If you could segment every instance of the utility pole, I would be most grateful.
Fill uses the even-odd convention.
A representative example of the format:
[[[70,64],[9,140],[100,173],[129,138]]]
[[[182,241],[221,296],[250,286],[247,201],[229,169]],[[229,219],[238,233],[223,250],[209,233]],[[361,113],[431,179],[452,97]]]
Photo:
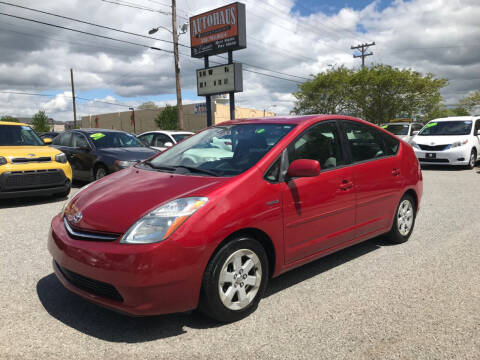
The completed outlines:
[[[73,105],[74,121],[74,129],[78,128],[77,127],[76,109],[76,102],[74,86],[73,71],[72,67],[70,70],[71,76],[72,97],[73,101]]]
[[[376,45],[375,42],[373,42],[368,44],[366,43],[361,44],[354,47],[355,46],[351,46],[351,49],[354,50],[359,50],[361,53],[361,55],[353,55],[354,58],[358,58],[361,57],[362,59],[362,70],[365,66],[365,57],[373,55],[373,52],[367,53],[366,52],[368,48],[368,47]]]
[[[180,130],[184,129],[183,115],[182,100],[181,90],[180,75],[179,61],[178,44],[177,22],[176,15],[176,0],[172,0],[172,30],[174,46],[175,75],[176,79],[176,91],[177,103],[178,119],[178,123]]]

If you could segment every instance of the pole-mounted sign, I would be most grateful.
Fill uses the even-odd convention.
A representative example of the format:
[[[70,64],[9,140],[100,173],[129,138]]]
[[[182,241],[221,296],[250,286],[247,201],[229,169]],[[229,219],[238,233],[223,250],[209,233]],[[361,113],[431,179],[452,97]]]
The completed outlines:
[[[191,56],[197,58],[204,58],[204,69],[197,69],[197,90],[198,96],[206,96],[207,120],[207,126],[212,125],[211,95],[229,93],[230,105],[230,118],[233,119],[235,114],[234,93],[243,91],[242,64],[233,62],[232,51],[246,48],[246,12],[244,3],[236,2],[189,18],[190,24]],[[228,51],[228,64],[209,68],[209,56],[220,54]]]
[[[190,18],[191,56],[198,58],[246,48],[246,42],[245,5],[241,3],[237,2],[229,5],[194,16]]]

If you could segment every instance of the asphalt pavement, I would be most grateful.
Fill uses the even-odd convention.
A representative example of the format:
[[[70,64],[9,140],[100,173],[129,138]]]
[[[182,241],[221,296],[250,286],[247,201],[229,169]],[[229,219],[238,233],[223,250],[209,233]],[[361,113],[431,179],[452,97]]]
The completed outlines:
[[[424,196],[413,234],[407,244],[391,245],[382,238],[376,238],[316,261],[272,280],[257,311],[244,320],[226,325],[219,325],[197,313],[138,318],[130,318],[96,306],[65,290],[52,273],[51,258],[46,248],[47,234],[51,218],[60,211],[66,199],[9,200],[0,202],[0,359],[310,359],[480,359],[480,167],[473,170],[434,168],[424,169]]]

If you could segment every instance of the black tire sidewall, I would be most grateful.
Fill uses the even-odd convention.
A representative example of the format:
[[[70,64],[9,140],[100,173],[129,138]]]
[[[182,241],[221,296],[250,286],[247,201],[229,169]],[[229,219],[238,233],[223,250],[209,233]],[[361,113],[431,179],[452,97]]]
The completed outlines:
[[[251,314],[257,307],[263,295],[268,282],[269,272],[267,255],[263,246],[257,240],[247,237],[238,237],[224,245],[211,259],[205,271],[203,279],[200,303],[200,310],[206,315],[218,321],[227,323],[237,321]],[[247,249],[254,252],[260,260],[262,268],[262,280],[258,291],[253,301],[245,308],[241,310],[231,310],[225,307],[220,298],[218,291],[218,283],[221,270],[228,257],[233,253],[242,249]]]
[[[476,150],[474,149],[472,149],[470,156],[468,165],[467,166],[468,169],[473,169],[475,167],[476,159]],[[474,154],[474,158],[473,163],[470,162],[472,158],[472,154]]]
[[[416,216],[416,207],[415,202],[411,195],[405,194],[400,200],[397,206],[395,213],[394,221],[389,236],[390,240],[395,243],[403,243],[407,241],[411,235],[415,226]],[[408,234],[404,236],[399,232],[398,227],[398,213],[401,203],[406,200],[407,200],[411,203],[413,211],[413,222],[410,230]]]

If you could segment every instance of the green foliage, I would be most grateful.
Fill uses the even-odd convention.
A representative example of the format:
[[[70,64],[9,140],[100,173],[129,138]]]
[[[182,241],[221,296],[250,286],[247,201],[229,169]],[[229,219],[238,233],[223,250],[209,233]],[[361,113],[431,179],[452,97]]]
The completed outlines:
[[[178,122],[178,115],[177,106],[173,106],[167,105],[166,106],[162,112],[158,114],[156,118],[155,117],[155,121],[158,127],[163,130],[177,130],[179,129]]]
[[[460,107],[461,107],[467,110],[467,112],[471,112],[473,111],[475,107],[480,106],[480,91],[478,90],[460,100]]]
[[[50,131],[50,126],[48,122],[48,118],[44,111],[41,110],[34,115],[32,121],[32,128],[38,133],[46,132]]]
[[[318,74],[313,80],[300,85],[300,91],[294,94],[297,100],[293,113],[301,114],[321,113],[346,114],[358,116],[375,123],[384,123],[399,117],[414,117],[418,114],[428,114],[437,109],[442,99],[439,90],[448,84],[446,79],[437,79],[431,74],[424,75],[408,69],[402,70],[386,65],[376,65],[370,68],[365,68],[357,72],[342,67]]]
[[[446,117],[459,116],[467,116],[470,114],[469,113],[465,108],[459,107],[452,109],[450,109],[446,108],[444,104],[440,104],[434,108],[431,112],[419,118],[419,120],[424,122],[425,123],[433,119]]]
[[[160,108],[152,101],[148,101],[141,104],[136,108],[139,110],[143,110],[147,109],[152,110],[156,110]]]
[[[19,122],[18,119],[17,119],[13,117],[8,115],[5,115],[0,118],[0,121],[9,122]]]

